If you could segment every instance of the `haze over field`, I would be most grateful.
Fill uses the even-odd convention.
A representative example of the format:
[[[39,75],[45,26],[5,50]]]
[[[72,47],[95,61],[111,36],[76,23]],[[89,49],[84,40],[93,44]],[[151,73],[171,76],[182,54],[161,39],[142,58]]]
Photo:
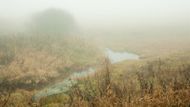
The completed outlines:
[[[120,1],[112,0],[98,0],[94,1],[84,0],[32,0],[34,1],[26,0],[7,0],[5,1],[1,0],[0,7],[0,14],[3,18],[7,18],[9,19],[22,21],[30,17],[34,13],[50,8],[58,8],[62,9],[71,13],[80,24],[82,26],[95,27],[102,27],[102,26],[106,27],[110,26],[112,27],[122,25],[129,28],[134,29],[139,28],[137,29],[156,27],[172,27],[170,26],[176,27],[181,29],[179,30],[190,30],[186,28],[190,26],[190,1],[186,0],[158,0],[160,1],[154,0],[118,0]]]
[[[0,0],[0,107],[158,107],[190,107],[190,17],[190,0]]]

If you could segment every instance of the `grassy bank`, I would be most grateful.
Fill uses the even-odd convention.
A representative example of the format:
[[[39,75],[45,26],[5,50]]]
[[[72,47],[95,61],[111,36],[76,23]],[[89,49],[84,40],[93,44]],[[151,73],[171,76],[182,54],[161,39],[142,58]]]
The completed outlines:
[[[189,78],[190,74],[189,72],[190,68],[190,58],[188,44],[187,40],[183,39],[184,43],[180,40],[172,41],[175,43],[171,43],[171,40],[167,40],[162,44],[161,40],[157,41],[154,46],[150,45],[154,43],[149,38],[147,44],[145,39],[139,40],[143,43],[135,45],[134,38],[119,40],[111,38],[103,42],[98,42],[98,40],[90,41],[87,39],[80,38],[75,36],[66,37],[50,36],[34,36],[21,34],[17,36],[0,36],[0,69],[1,73],[0,78],[0,106],[5,107],[61,107],[124,107],[128,106],[130,107],[165,106],[179,106],[188,107],[190,104],[190,82]],[[50,85],[62,80],[73,72],[81,70],[92,65],[98,64],[103,66],[99,67],[97,72],[94,76],[90,76],[86,78],[82,78],[78,83],[71,88],[68,92],[43,98],[38,102],[34,102],[31,100],[34,93],[46,86]],[[126,61],[112,65],[109,62],[109,60],[104,60],[98,47],[103,49],[106,47],[110,47],[115,50],[125,51],[129,49],[130,52],[140,53],[141,59],[137,61]],[[183,46],[178,46],[179,43]]]
[[[92,44],[87,41],[86,40],[76,36],[72,36],[64,37],[43,35],[41,36],[32,35],[18,34],[19,35],[9,36],[11,35],[0,36],[0,72],[1,70],[0,81],[1,86],[0,89],[3,91],[9,90],[8,88],[12,87],[11,90],[21,89],[25,89],[29,90],[38,89],[49,84],[50,84],[59,79],[63,79],[72,73],[83,69],[88,66],[96,64],[97,59],[101,54],[98,49]]]
[[[188,107],[190,104],[190,96],[189,98],[190,90],[190,78],[189,80],[190,72],[189,74],[190,66],[190,57],[188,54],[184,55],[177,54],[179,55],[172,55],[162,58],[157,58],[150,60],[132,61],[128,61],[115,65],[110,65],[107,60],[101,70],[92,78],[87,78],[81,81],[76,85],[66,94],[61,94],[52,96],[41,100],[40,106],[49,107],[55,106],[60,107],[58,106],[85,107],[124,107],[128,106],[132,107],[163,106],[179,106]]]

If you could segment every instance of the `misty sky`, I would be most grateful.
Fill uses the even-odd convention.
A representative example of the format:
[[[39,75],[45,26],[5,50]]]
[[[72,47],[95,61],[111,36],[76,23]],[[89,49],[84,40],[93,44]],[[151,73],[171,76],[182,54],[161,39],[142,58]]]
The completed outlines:
[[[49,8],[60,8],[65,10],[71,13],[79,22],[84,23],[94,23],[111,22],[115,23],[119,22],[134,23],[148,23],[146,22],[152,23],[156,21],[157,23],[168,22],[168,23],[173,22],[171,23],[180,21],[184,23],[190,24],[190,0],[0,0],[0,16],[2,17],[9,18],[7,17],[21,19],[27,16],[29,16],[33,13]]]

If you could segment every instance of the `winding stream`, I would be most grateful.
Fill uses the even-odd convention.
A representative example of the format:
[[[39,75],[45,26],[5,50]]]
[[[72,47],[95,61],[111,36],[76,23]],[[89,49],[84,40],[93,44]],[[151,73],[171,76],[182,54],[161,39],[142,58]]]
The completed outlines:
[[[39,101],[41,98],[46,97],[52,95],[61,93],[66,92],[75,84],[77,84],[77,82],[76,78],[82,78],[95,73],[96,72],[95,68],[91,67],[83,71],[73,73],[72,75],[65,79],[61,82],[55,84],[51,86],[47,87],[44,89],[34,94],[33,99],[35,101]],[[120,62],[126,60],[138,60],[139,58],[140,57],[136,54],[131,53],[127,52],[115,52],[108,48],[106,48],[105,53],[106,56],[108,57],[112,64]]]
[[[136,60],[140,59],[139,55],[133,53],[127,52],[115,52],[108,48],[107,47],[105,53],[107,57],[108,57],[112,64],[120,62],[126,60]]]

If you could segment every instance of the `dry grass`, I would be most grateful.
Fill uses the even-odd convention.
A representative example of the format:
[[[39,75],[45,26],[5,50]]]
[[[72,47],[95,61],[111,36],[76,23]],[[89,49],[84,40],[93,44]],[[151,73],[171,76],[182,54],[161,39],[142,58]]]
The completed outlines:
[[[72,70],[83,69],[82,66],[89,66],[95,63],[94,60],[98,57],[93,55],[97,54],[93,46],[87,44],[79,39],[70,38],[66,40],[62,40],[58,41],[54,38],[34,37],[30,38],[31,37],[1,37],[4,39],[0,39],[0,69],[1,73],[0,78],[0,107],[33,107],[37,106],[42,107],[112,107],[158,107],[156,106],[165,107],[190,107],[190,57],[188,52],[186,53],[175,54],[170,56],[165,56],[159,59],[160,58],[149,57],[151,58],[138,61],[128,61],[115,65],[111,65],[108,60],[105,61],[101,69],[93,76],[80,80],[69,92],[51,96],[43,99],[38,103],[31,102],[31,98],[34,92],[40,87],[53,80],[52,78],[56,78],[62,75],[62,77],[69,75],[65,72],[72,72]],[[144,45],[139,44],[133,45],[137,42],[130,43],[124,48],[128,48],[132,45],[135,50],[134,51],[139,50],[139,53],[155,55],[155,53],[159,54],[167,50],[174,50],[178,47],[176,51],[189,49],[187,41],[182,44],[185,46],[177,46],[184,40],[179,40],[179,42],[172,43],[171,45],[164,48],[167,43],[155,43],[159,46],[150,47],[151,43],[146,45],[150,48],[146,48],[145,40],[142,44]],[[152,40],[147,40],[153,42]]]
[[[49,36],[21,35],[11,36],[10,35],[4,36],[0,36],[0,107],[4,105],[11,106],[13,102],[14,106],[21,107],[20,103],[23,102],[23,107],[25,107],[29,102],[24,100],[32,97],[26,93],[22,93],[22,91],[25,91],[29,93],[33,93],[36,90],[60,80],[63,79],[69,75],[74,71],[80,70],[84,68],[82,68],[96,63],[95,59],[98,57],[96,53],[98,49],[96,48],[88,42],[83,39],[79,37],[73,37],[73,36],[66,38]],[[23,100],[18,98],[18,102],[11,99],[17,99],[17,95],[19,97],[23,97]],[[17,92],[18,89],[23,90],[21,91]]]
[[[190,107],[190,78],[189,80],[190,74],[190,67],[189,56],[184,56],[182,57],[178,56],[178,58],[173,57],[171,58],[158,59],[150,61],[143,61],[136,64],[130,68],[123,69],[122,73],[117,73],[118,68],[115,69],[115,66],[110,65],[108,61],[105,62],[104,68],[97,73],[93,78],[87,78],[83,80],[78,84],[74,86],[67,94],[67,96],[61,96],[57,95],[47,98],[43,99],[41,102],[41,106],[49,105],[49,107],[53,107],[53,104],[71,107],[148,107],[153,107],[157,106],[164,107]],[[60,100],[66,98],[66,100]]]

